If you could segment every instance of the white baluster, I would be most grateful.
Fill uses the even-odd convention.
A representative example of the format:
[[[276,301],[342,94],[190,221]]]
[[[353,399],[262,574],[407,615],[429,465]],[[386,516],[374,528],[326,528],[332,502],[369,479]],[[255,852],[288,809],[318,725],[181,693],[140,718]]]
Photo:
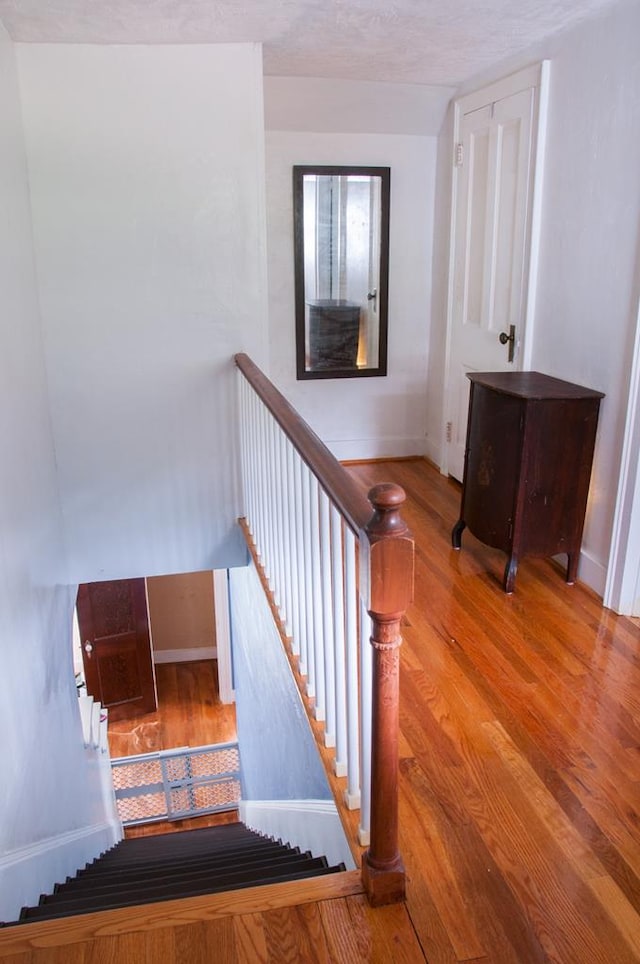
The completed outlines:
[[[302,474],[303,464],[300,457],[296,452],[294,461],[295,471],[296,538],[298,571],[297,576],[298,603],[300,616],[299,639],[299,668],[302,676],[307,676],[307,628],[305,555],[304,546],[304,515]]]
[[[368,846],[370,839],[371,809],[371,760],[372,694],[372,649],[370,641],[372,628],[371,621],[364,602],[360,597],[360,726],[361,792],[359,842],[361,846]]]
[[[278,536],[276,524],[277,520],[276,501],[276,483],[274,471],[273,450],[273,418],[266,409],[266,453],[269,483],[268,525],[269,529],[270,586],[272,589],[277,607],[279,597],[277,583],[277,542]]]
[[[249,454],[251,469],[251,480],[250,484],[251,498],[251,516],[249,529],[255,545],[258,535],[258,528],[260,512],[260,474],[258,448],[258,411],[257,398],[254,390],[250,389],[247,395],[247,411],[249,422]]]
[[[314,662],[315,668],[315,718],[324,722],[326,709],[325,688],[324,655],[324,641],[321,574],[319,496],[319,488],[317,480],[314,475],[310,473],[310,508],[313,615]]]
[[[290,576],[292,595],[292,652],[296,655],[300,654],[300,573],[298,558],[298,550],[296,504],[296,471],[295,467],[296,455],[294,447],[288,439],[286,443],[287,455],[287,488],[289,523],[290,555]]]
[[[307,653],[307,695],[311,698],[315,697],[315,650],[314,627],[313,573],[311,544],[312,540],[311,533],[312,528],[310,491],[311,485],[311,474],[307,465],[303,463],[302,468],[302,481],[304,537],[304,560],[305,578],[304,585],[306,600],[306,631]]]
[[[274,418],[269,415],[269,453],[271,469],[271,481],[272,503],[271,509],[272,519],[272,528],[274,559],[273,564],[273,598],[279,615],[284,610],[284,599],[283,595],[284,585],[282,570],[283,559],[282,540],[283,525],[281,515],[281,499],[278,454],[278,445],[277,434],[279,429]]]
[[[243,375],[240,374],[242,405],[243,472],[243,482],[245,494],[245,517],[248,529],[252,532],[254,514],[253,499],[253,460],[254,452],[251,435],[251,413],[250,408],[252,391]]]
[[[345,572],[346,638],[346,676],[347,698],[348,782],[345,794],[345,802],[349,809],[357,809],[360,805],[359,718],[358,655],[358,596],[356,578],[356,547],[354,533],[345,525],[344,542]]]
[[[256,549],[267,580],[269,576],[269,559],[267,518],[268,514],[268,476],[265,446],[265,410],[256,395],[256,425],[257,433],[259,510],[256,520]]]
[[[324,646],[325,715],[325,746],[334,748],[336,739],[335,678],[335,655],[333,643],[333,604],[331,578],[331,552],[330,507],[328,495],[320,488],[319,497],[321,584],[324,637]]]
[[[287,440],[284,433],[278,428],[278,469],[281,517],[282,521],[282,572],[284,603],[283,621],[286,635],[291,639],[292,633],[292,596],[291,563],[291,543],[290,524],[287,461]]]
[[[345,630],[344,617],[343,551],[342,536],[342,518],[333,504],[331,510],[331,536],[332,586],[334,617],[333,625],[335,652],[335,692],[336,714],[336,739],[335,772],[337,776],[345,776],[347,772],[347,731],[346,698]]]

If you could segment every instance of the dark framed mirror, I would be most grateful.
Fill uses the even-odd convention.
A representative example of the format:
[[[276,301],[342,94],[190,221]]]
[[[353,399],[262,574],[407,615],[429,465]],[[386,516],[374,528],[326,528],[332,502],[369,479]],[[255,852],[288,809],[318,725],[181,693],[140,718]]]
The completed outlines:
[[[297,379],[308,379],[372,376],[384,376],[387,372],[388,279],[390,170],[382,167],[295,166],[293,170],[296,337]]]

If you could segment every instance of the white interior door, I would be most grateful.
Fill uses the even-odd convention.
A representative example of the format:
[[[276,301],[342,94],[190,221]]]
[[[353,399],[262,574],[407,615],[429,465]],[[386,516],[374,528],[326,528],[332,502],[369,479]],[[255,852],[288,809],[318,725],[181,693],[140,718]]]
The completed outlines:
[[[483,103],[482,91],[460,101],[457,159],[457,192],[453,239],[453,279],[450,318],[449,364],[447,376],[447,472],[462,480],[466,439],[469,385],[466,373],[474,371],[502,371],[521,367],[521,348],[526,317],[529,255],[531,246],[531,220],[538,98],[536,86],[521,86],[515,92],[495,99],[495,90],[487,90],[488,100]]]

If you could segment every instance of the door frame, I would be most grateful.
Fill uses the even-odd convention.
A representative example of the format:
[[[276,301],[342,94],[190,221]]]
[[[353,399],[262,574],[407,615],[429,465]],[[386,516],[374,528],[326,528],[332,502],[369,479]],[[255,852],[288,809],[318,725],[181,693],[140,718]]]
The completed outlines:
[[[537,120],[534,125],[533,177],[531,192],[531,210],[528,246],[528,261],[525,305],[518,363],[520,369],[531,367],[538,276],[544,169],[550,78],[550,60],[543,60],[455,100],[453,106],[453,132],[451,148],[452,173],[450,218],[445,352],[444,357],[444,381],[442,399],[442,423],[440,443],[440,472],[448,476],[448,452],[447,427],[453,402],[450,372],[453,316],[457,202],[458,198],[460,169],[456,162],[457,146],[460,142],[460,128],[462,115],[532,87],[538,91]]]
[[[635,337],[628,391],[628,400],[615,510],[603,601],[603,605],[619,614],[628,615],[640,615],[640,306],[639,302]]]
[[[222,703],[226,704],[235,703],[235,693],[233,685],[232,648],[228,576],[228,569],[214,569],[213,574],[214,604],[218,674],[218,684],[219,696]]]

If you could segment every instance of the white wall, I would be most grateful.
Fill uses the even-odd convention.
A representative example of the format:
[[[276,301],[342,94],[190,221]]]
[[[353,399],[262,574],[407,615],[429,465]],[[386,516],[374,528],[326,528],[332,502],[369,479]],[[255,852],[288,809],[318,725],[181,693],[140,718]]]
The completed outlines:
[[[266,76],[264,80],[265,126],[267,130],[279,131],[344,133],[349,134],[407,134],[437,136],[449,101],[456,89],[452,87],[351,80],[331,78]]]
[[[640,283],[640,7],[636,4],[579,28],[552,49],[552,72],[537,314],[533,356],[533,367],[606,392],[602,407],[584,543],[581,576],[602,593],[609,548],[624,425],[627,390]]]
[[[427,370],[430,333],[431,266],[436,148],[436,137],[395,134],[348,134],[268,131],[266,137],[270,374],[276,384],[339,459],[423,454],[430,444],[426,436]],[[387,166],[391,168],[388,377],[301,381],[295,380],[295,335],[293,255],[292,166],[296,164],[322,164]]]
[[[112,841],[111,815],[103,804],[98,764],[85,755],[72,665],[71,617],[75,587],[67,586],[61,514],[55,474],[54,450],[47,404],[47,390],[32,247],[28,188],[14,52],[5,30],[0,23],[0,287],[0,450],[3,456],[0,477],[0,651],[2,655],[0,689],[0,920],[13,918],[26,901],[37,901],[38,895]],[[52,840],[63,834],[62,844]]]
[[[600,421],[579,576],[597,591],[603,593],[623,434],[627,391],[640,288],[640,63],[638,48],[640,33],[640,6],[623,2],[602,17],[588,22],[530,50],[524,58],[501,65],[464,88],[464,93],[530,62],[548,57],[551,61],[550,103],[542,219],[537,309],[533,345],[532,368],[605,392]],[[441,331],[444,318],[441,302],[433,323]],[[435,242],[438,251],[449,241],[441,229]],[[450,165],[451,152],[444,150],[443,156]]]
[[[233,637],[233,661],[238,739],[242,756],[242,798],[251,801],[302,800],[332,800],[332,795],[303,703],[255,567],[252,562],[248,567],[232,569],[229,573],[229,598]]]
[[[84,581],[225,567],[243,562],[246,554],[234,522],[240,509],[236,483],[233,354],[244,349],[264,363],[266,335],[263,127],[260,48],[255,45],[120,47],[45,45],[17,46],[32,197],[35,246],[50,383],[51,410],[72,579]]]
[[[426,455],[437,465],[441,464],[444,426],[444,396],[446,368],[447,314],[449,283],[449,254],[451,219],[451,198],[453,174],[453,111],[452,106],[446,114],[438,140],[436,174],[434,225],[434,239],[432,273],[433,280],[431,305],[432,317],[429,348],[429,362],[427,382],[427,436],[429,443]]]

